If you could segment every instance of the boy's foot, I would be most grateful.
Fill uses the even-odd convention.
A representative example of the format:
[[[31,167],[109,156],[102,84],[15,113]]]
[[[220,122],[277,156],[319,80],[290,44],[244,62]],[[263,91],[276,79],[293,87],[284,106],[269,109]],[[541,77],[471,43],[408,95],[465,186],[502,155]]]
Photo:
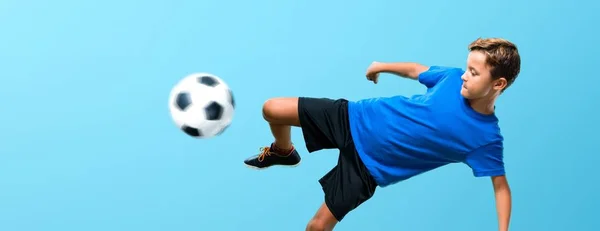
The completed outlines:
[[[245,160],[244,162],[248,167],[260,169],[270,167],[274,165],[291,166],[295,166],[300,163],[301,159],[297,151],[292,146],[292,149],[288,151],[279,151],[272,143],[270,147],[262,147],[260,154],[253,156]]]

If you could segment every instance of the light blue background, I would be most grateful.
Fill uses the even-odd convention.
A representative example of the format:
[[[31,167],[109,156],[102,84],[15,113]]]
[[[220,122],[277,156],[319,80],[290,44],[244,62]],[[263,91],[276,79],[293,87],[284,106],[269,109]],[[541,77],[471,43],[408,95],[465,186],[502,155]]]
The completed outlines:
[[[521,76],[496,105],[506,140],[507,171],[514,198],[511,230],[578,231],[599,229],[598,213],[598,145],[598,72],[597,5],[587,1],[490,1],[340,1],[220,1],[214,0],[192,1],[52,1],[0,0],[0,103],[2,110],[0,125],[0,230],[6,231],[229,230],[302,230],[322,202],[322,191],[316,181],[336,163],[336,151],[325,151],[307,155],[298,129],[294,129],[294,140],[303,154],[304,163],[296,169],[277,168],[257,172],[244,167],[242,160],[258,152],[258,148],[272,141],[268,127],[261,117],[261,104],[270,97],[287,96],[345,97],[352,100],[397,94],[412,95],[425,90],[419,83],[385,74],[377,86],[365,80],[364,73],[371,61],[413,61],[431,65],[464,66],[468,44],[478,37],[505,37],[519,45],[523,60]],[[336,230],[393,230],[446,231],[497,230],[493,191],[489,178],[474,178],[467,166],[457,163],[378,191],[374,198],[346,217]],[[238,105],[233,124],[222,136],[209,140],[193,140],[175,128],[169,117],[167,103],[170,88],[182,77],[193,72],[211,72],[223,78],[233,89]]]

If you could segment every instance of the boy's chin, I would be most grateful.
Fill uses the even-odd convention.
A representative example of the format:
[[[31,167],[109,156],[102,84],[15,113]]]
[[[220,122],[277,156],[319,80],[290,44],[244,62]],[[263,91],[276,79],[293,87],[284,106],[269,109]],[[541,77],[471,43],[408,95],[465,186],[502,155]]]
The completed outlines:
[[[461,96],[462,94],[463,98],[470,100],[472,100],[480,98],[480,97],[472,95],[473,94],[469,94],[469,92],[467,90],[463,89],[461,91]]]
[[[464,98],[469,99],[470,99],[470,95],[468,93],[466,89],[462,88],[461,89],[460,93]]]

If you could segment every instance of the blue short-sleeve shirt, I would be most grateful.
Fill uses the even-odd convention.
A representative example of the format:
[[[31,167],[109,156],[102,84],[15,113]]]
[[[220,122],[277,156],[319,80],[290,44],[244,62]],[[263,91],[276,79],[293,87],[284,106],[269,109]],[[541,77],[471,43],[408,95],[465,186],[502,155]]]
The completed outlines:
[[[349,102],[348,111],[351,131],[356,148],[363,162],[380,187],[383,187],[451,163],[464,163],[472,169],[473,175],[478,177],[503,175],[505,172],[503,158],[503,140],[498,123],[498,119],[494,114],[488,115],[480,114],[472,109],[465,98],[460,93],[462,85],[461,75],[465,72],[460,68],[433,66],[418,76],[418,81],[427,87],[426,93],[409,97],[402,96],[382,97]]]

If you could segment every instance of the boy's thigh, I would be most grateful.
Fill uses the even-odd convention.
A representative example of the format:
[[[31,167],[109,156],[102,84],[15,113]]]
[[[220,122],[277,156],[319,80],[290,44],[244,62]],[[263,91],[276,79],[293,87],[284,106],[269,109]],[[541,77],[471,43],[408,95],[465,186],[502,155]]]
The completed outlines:
[[[346,147],[348,143],[351,139],[349,125],[348,121],[347,100],[343,99],[315,98],[307,97],[300,97],[298,100],[298,115],[305,143],[308,151],[312,152],[324,149],[329,149],[336,148],[340,149]]]
[[[374,195],[377,184],[366,168],[355,149],[352,143],[348,147],[341,149],[337,165],[319,180],[325,195],[324,197],[326,205],[337,220],[340,221],[350,212],[369,199]]]

